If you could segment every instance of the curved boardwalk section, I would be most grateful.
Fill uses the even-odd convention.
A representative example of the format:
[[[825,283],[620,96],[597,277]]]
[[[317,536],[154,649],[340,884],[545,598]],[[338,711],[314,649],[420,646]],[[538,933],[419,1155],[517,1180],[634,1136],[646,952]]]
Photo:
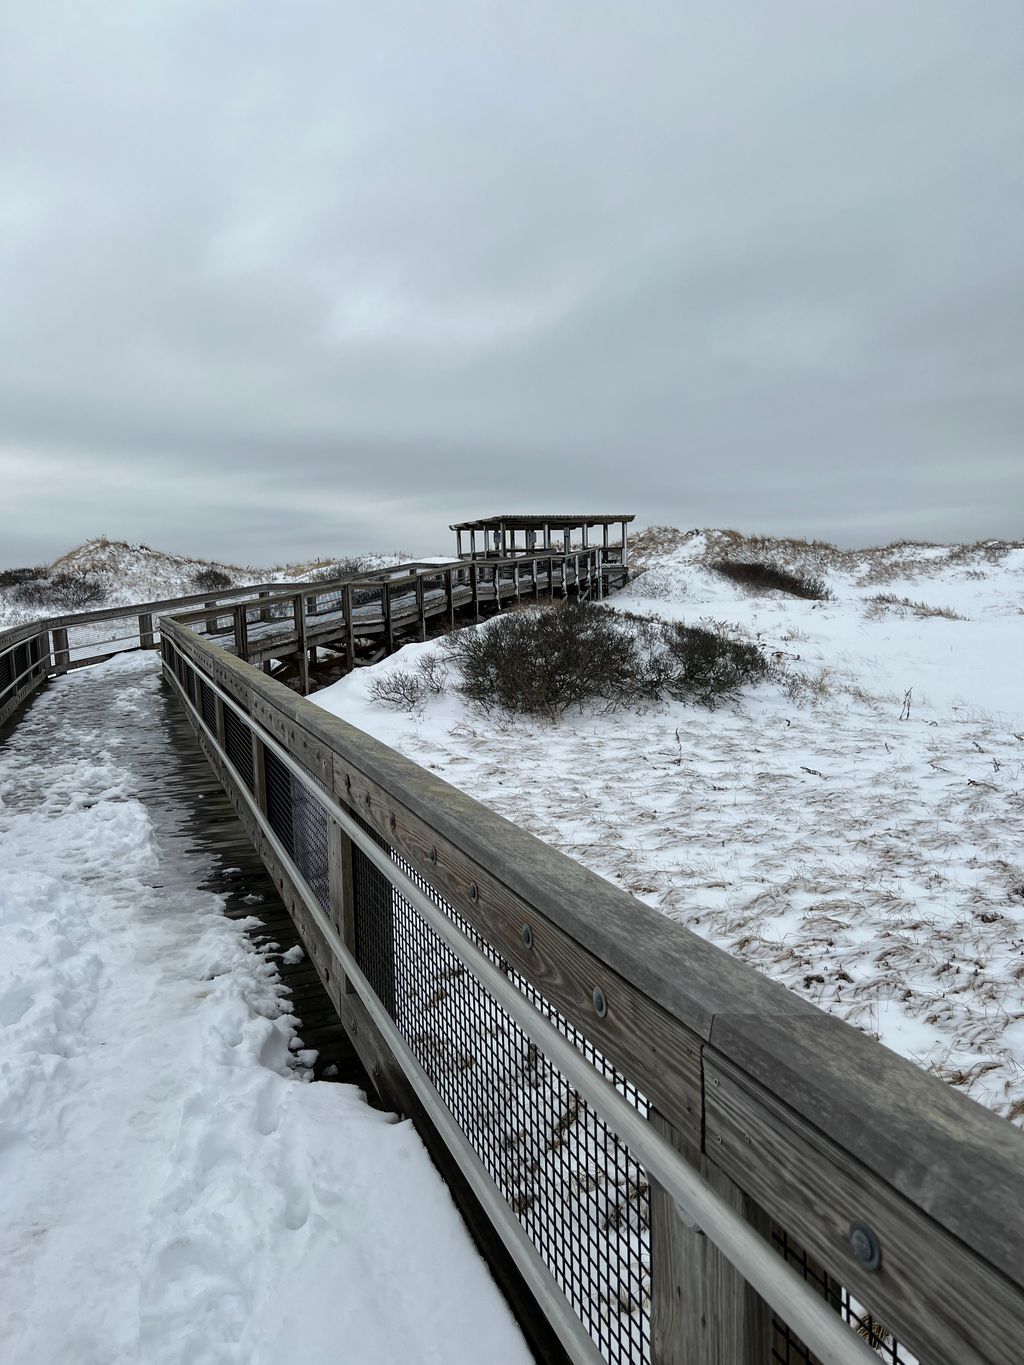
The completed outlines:
[[[238,831],[225,807],[198,790],[153,656],[133,656],[55,681],[33,704],[0,748],[0,1308],[2,1365],[64,1361],[82,1365],[305,1365],[336,1358],[352,1361],[525,1362],[529,1355],[412,1128],[370,1108],[354,1086],[309,1084],[275,955],[259,951],[245,916],[269,905],[255,869],[234,860]],[[196,813],[198,795],[212,802],[200,826]]]

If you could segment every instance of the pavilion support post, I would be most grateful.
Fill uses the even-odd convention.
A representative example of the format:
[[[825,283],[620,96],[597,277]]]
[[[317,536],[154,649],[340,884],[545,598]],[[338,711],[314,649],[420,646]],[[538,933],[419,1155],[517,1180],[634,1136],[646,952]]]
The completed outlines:
[[[771,1355],[772,1313],[704,1233],[683,1217],[671,1197],[652,1179],[651,1184],[651,1365],[762,1365]],[[701,1173],[723,1199],[767,1237],[771,1233],[768,1217],[656,1111],[651,1112],[650,1121]]]
[[[551,551],[551,532],[549,524],[545,523],[543,527],[543,531],[544,543],[543,548],[547,551]]]
[[[461,528],[456,529],[457,551],[457,558],[461,559],[463,556],[463,547],[462,532]]]
[[[305,610],[305,598],[303,594],[298,594],[293,599],[293,609],[295,624],[297,657],[301,694],[305,697],[309,692],[309,660],[307,649]]]
[[[609,546],[609,528],[608,523],[604,523],[602,529],[603,534],[602,537],[602,542],[603,550],[607,553]]]
[[[622,523],[622,557],[621,561],[624,568],[628,567],[629,560],[628,555],[627,524],[624,520]]]
[[[470,557],[475,561],[477,553],[476,544],[476,533],[475,529],[470,529]]]

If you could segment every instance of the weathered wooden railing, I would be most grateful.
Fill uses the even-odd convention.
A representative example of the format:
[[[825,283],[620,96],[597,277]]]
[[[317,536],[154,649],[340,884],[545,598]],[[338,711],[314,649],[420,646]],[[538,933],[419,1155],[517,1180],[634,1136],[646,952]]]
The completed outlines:
[[[48,677],[64,674],[69,670],[103,661],[116,653],[155,647],[159,637],[159,615],[171,609],[180,610],[199,603],[208,607],[281,591],[281,583],[263,583],[159,600],[42,618],[0,632],[0,726],[11,717],[33,692],[45,683]],[[121,622],[112,635],[103,628]]]
[[[306,695],[319,649],[334,655],[346,670],[357,666],[357,642],[376,641],[381,654],[391,653],[405,641],[426,638],[432,629],[453,629],[459,618],[480,621],[483,609],[496,610],[548,596],[601,600],[608,586],[624,583],[626,571],[618,560],[607,559],[601,546],[589,549],[438,563],[409,563],[320,584],[279,588],[269,600],[239,602],[230,614],[208,606],[175,617],[230,649],[240,658],[269,668],[273,661],[294,660],[293,672],[300,690]]]
[[[874,1360],[926,1365],[1018,1365],[1024,1357],[1024,1134],[870,1039],[726,955],[365,734],[326,713],[181,621],[164,621],[162,662],[209,757],[288,905],[319,974],[382,1096],[416,1121],[542,1358],[677,1365]]]

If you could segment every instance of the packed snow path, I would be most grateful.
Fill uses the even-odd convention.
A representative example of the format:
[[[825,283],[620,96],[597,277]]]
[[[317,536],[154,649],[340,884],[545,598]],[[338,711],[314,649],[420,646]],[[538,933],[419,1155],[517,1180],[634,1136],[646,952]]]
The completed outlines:
[[[167,697],[153,657],[128,656],[57,681],[31,707],[0,749],[0,1333],[0,1365],[309,1365],[330,1362],[526,1362],[530,1356],[411,1126],[371,1109],[353,1086],[308,1083],[293,1063],[294,1027],[274,964],[256,950],[242,923],[224,918],[222,898],[204,889],[213,857],[194,836],[194,810],[175,787]]]

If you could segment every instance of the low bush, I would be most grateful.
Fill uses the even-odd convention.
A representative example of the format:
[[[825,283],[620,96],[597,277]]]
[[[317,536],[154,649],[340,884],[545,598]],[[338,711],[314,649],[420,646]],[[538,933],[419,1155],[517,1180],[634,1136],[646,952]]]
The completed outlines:
[[[19,580],[10,590],[11,600],[27,608],[68,614],[83,611],[102,604],[106,598],[106,590],[102,581],[92,575],[71,571],[52,573],[46,569],[29,571],[18,570]]]
[[[78,612],[103,603],[106,597],[106,590],[101,580],[91,575],[69,571],[62,571],[52,575],[45,583],[45,592],[51,604],[61,608],[67,613]]]
[[[193,577],[192,585],[195,592],[214,593],[228,589],[232,587],[232,579],[226,572],[213,566],[208,566],[198,571]]]
[[[769,677],[772,667],[757,645],[734,639],[722,625],[712,622],[694,626],[616,613],[590,603],[551,609],[528,609],[497,618],[486,629],[464,631],[450,637],[447,646],[460,671],[459,691],[478,706],[553,718],[569,709],[594,704],[605,709],[653,701],[665,697],[692,700],[709,707],[734,695],[742,685]]]
[[[48,570],[45,566],[0,569],[0,589],[7,589],[16,588],[44,579],[48,575]]]
[[[771,676],[772,667],[761,649],[752,642],[733,639],[720,624],[689,626],[679,622],[662,624],[662,637],[669,662],[665,691],[678,699],[691,699],[708,706],[733,695],[744,685],[761,681]]]
[[[361,572],[361,564],[357,558],[342,558],[315,569],[305,575],[306,581],[314,583],[330,582],[356,576]]]
[[[461,673],[459,690],[470,700],[485,708],[496,706],[507,711],[552,716],[591,701],[613,705],[643,692],[640,658],[628,623],[597,607],[573,606],[556,609],[519,611],[495,619],[485,630],[467,630],[454,637],[450,646]]]
[[[823,601],[832,599],[831,592],[822,578],[789,571],[771,563],[724,558],[711,561],[710,568],[751,591],[777,590],[802,599]]]
[[[371,681],[368,692],[371,699],[397,709],[411,711],[423,704],[430,695],[441,695],[448,690],[449,672],[441,657],[435,653],[422,656],[414,670],[395,669],[377,676]]]

